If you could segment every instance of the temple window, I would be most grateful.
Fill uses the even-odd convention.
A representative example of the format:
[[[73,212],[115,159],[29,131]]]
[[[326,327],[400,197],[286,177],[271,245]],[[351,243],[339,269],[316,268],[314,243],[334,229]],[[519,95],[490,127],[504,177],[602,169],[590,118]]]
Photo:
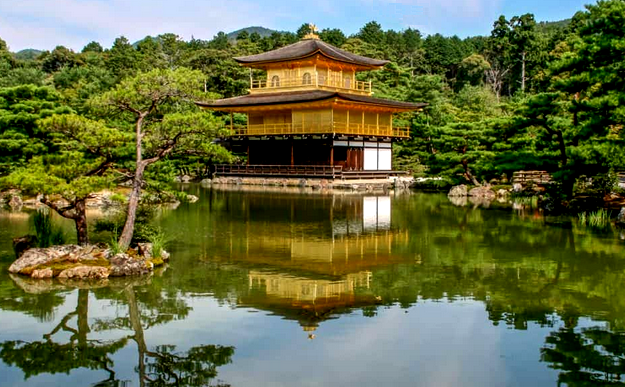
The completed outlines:
[[[271,79],[271,87],[280,87],[280,79],[278,75],[274,75]]]
[[[307,72],[303,74],[302,83],[304,85],[308,85],[312,84],[311,74],[308,72]]]
[[[349,77],[345,77],[344,80],[344,87],[349,89],[350,87],[351,89],[351,78]]]

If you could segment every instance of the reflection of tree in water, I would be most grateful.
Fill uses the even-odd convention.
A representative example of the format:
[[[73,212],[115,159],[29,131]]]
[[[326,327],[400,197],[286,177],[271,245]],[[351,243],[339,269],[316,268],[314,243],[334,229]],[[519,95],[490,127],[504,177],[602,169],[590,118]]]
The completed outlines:
[[[54,312],[55,308],[63,304],[65,295],[59,291],[48,291],[41,293],[27,293],[9,281],[3,280],[0,283],[0,310],[13,311],[19,312],[34,317],[41,322],[48,322],[54,320]]]
[[[129,310],[128,321],[134,332],[132,339],[136,342],[138,350],[138,363],[137,370],[139,374],[141,386],[152,386],[156,387],[167,386],[208,386],[211,379],[217,376],[217,367],[231,362],[231,358],[234,353],[234,347],[227,347],[211,345],[194,346],[185,352],[175,352],[176,347],[172,345],[161,345],[150,351],[145,341],[142,323],[142,316],[134,289],[129,287],[125,291],[126,298]]]
[[[176,351],[175,345],[161,345],[149,350],[144,337],[144,325],[148,327],[169,322],[174,319],[186,317],[190,309],[181,299],[158,299],[153,292],[147,292],[144,302],[139,302],[133,286],[127,286],[122,293],[124,302],[128,307],[128,315],[115,318],[109,321],[97,321],[90,326],[88,321],[89,299],[89,290],[83,289],[78,290],[78,300],[76,309],[63,317],[57,326],[40,341],[33,342],[11,341],[0,343],[0,359],[9,365],[19,367],[24,373],[26,379],[44,373],[70,373],[73,369],[86,368],[93,370],[104,370],[108,372],[108,378],[94,386],[118,386],[126,384],[116,377],[112,355],[125,346],[129,340],[135,341],[138,349],[138,363],[136,369],[139,374],[140,386],[209,386],[211,380],[217,376],[217,367],[230,363],[235,348],[212,345],[202,345],[193,347],[186,351]],[[89,339],[87,335],[93,331],[105,331],[119,328],[132,330],[133,334],[111,341]],[[62,344],[53,341],[54,336],[62,332],[70,335],[68,341]],[[142,314],[140,305],[146,307],[147,312]],[[100,289],[100,292],[108,293],[112,289]],[[71,326],[75,318],[75,326]]]
[[[625,386],[623,379],[625,375],[625,334],[610,332],[600,327],[583,329],[578,332],[571,328],[563,328],[550,334],[546,339],[546,344],[541,350],[541,360],[550,363],[550,367],[561,371],[558,377],[558,385],[566,385],[572,387],[611,386]]]
[[[0,344],[0,358],[7,364],[19,367],[25,373],[25,379],[43,373],[68,373],[75,368],[87,368],[93,370],[103,369],[109,372],[111,381],[115,376],[115,372],[111,369],[113,362],[109,356],[126,345],[127,337],[114,341],[106,342],[89,339],[88,335],[91,331],[88,322],[88,310],[89,290],[81,289],[78,293],[78,301],[76,309],[63,317],[58,325],[49,333],[43,336],[44,340],[35,342],[7,341]],[[60,332],[71,334],[67,343],[62,344],[54,341],[54,336]],[[76,317],[76,327],[69,326]]]

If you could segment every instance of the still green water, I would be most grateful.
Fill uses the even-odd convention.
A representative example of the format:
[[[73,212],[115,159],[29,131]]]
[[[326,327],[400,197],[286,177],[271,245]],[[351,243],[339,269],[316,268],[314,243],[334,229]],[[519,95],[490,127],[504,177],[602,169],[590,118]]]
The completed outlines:
[[[189,190],[201,197],[199,202],[164,211],[157,217],[162,229],[174,237],[169,249],[173,255],[169,267],[151,277],[92,283],[35,282],[6,274],[12,258],[10,238],[28,232],[28,217],[22,213],[0,212],[0,386],[12,386],[418,386],[625,386],[625,265],[624,244],[617,236],[586,233],[569,224],[553,225],[531,212],[454,206],[445,196],[430,194],[392,196],[309,194],[209,190],[193,185]]]

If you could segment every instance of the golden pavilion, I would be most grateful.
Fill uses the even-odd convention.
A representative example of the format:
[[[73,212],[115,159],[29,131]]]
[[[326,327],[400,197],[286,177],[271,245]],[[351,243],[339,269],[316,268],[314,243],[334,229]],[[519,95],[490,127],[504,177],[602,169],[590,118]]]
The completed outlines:
[[[340,178],[387,177],[398,173],[392,169],[392,142],[410,137],[409,128],[394,126],[393,116],[397,113],[419,110],[426,105],[374,98],[371,83],[357,80],[356,72],[382,69],[388,61],[359,56],[335,47],[320,40],[311,25],[312,32],[298,42],[275,50],[255,55],[234,58],[240,65],[266,71],[266,79],[250,79],[249,95],[217,100],[211,103],[199,103],[199,107],[230,113],[230,134],[222,143],[233,152],[247,154],[247,165],[219,166],[217,175],[282,175],[306,177]],[[232,113],[244,113],[247,117],[247,125],[234,126]]]

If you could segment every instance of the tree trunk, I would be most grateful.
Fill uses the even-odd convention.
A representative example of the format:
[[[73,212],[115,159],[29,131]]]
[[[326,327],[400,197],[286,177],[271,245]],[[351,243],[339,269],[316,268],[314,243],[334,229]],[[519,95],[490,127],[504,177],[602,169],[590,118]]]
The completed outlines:
[[[521,89],[523,93],[525,92],[526,82],[526,53],[524,52],[522,52],[522,65],[521,84]]]
[[[147,346],[145,341],[143,329],[141,323],[139,307],[135,295],[134,288],[132,286],[125,288],[125,292],[128,303],[130,324],[134,332],[133,338],[136,342],[139,356],[138,367],[140,387],[145,386],[146,372],[145,360],[147,352]]]
[[[126,221],[118,243],[123,251],[127,250],[130,245],[133,236],[136,217],[136,213],[139,203],[142,181],[143,183],[143,176],[146,165],[143,161],[142,154],[142,139],[143,135],[142,130],[142,125],[147,113],[144,113],[139,116],[135,125],[136,147],[136,169],[133,184],[133,188],[129,197]]]
[[[119,240],[119,245],[123,251],[127,250],[130,245],[134,233],[134,229],[136,218],[136,213],[138,208],[141,192],[141,188],[143,181],[143,177],[146,166],[144,162],[138,162],[133,183],[133,187],[128,201],[127,216],[122,233]]]
[[[88,229],[86,213],[86,208],[85,199],[80,199],[75,202],[75,216],[74,218],[77,235],[77,241],[79,245],[85,245],[89,244]]]
[[[81,349],[84,350],[88,347],[87,336],[90,331],[88,319],[89,301],[89,289],[78,289],[78,299],[76,311],[77,313],[77,334],[78,344]]]
[[[79,198],[75,199],[66,207],[61,207],[45,195],[40,201],[63,217],[74,221],[77,234],[77,243],[80,245],[85,245],[89,244],[88,231],[86,212],[86,198]]]
[[[465,178],[472,183],[477,186],[480,186],[480,184],[470,171],[467,160],[463,160],[462,163],[463,166],[465,171]]]
[[[562,131],[558,130],[556,133],[558,140],[560,152],[560,156],[562,163],[562,167],[564,168],[568,162],[568,160],[566,152],[566,145],[564,140]]]

